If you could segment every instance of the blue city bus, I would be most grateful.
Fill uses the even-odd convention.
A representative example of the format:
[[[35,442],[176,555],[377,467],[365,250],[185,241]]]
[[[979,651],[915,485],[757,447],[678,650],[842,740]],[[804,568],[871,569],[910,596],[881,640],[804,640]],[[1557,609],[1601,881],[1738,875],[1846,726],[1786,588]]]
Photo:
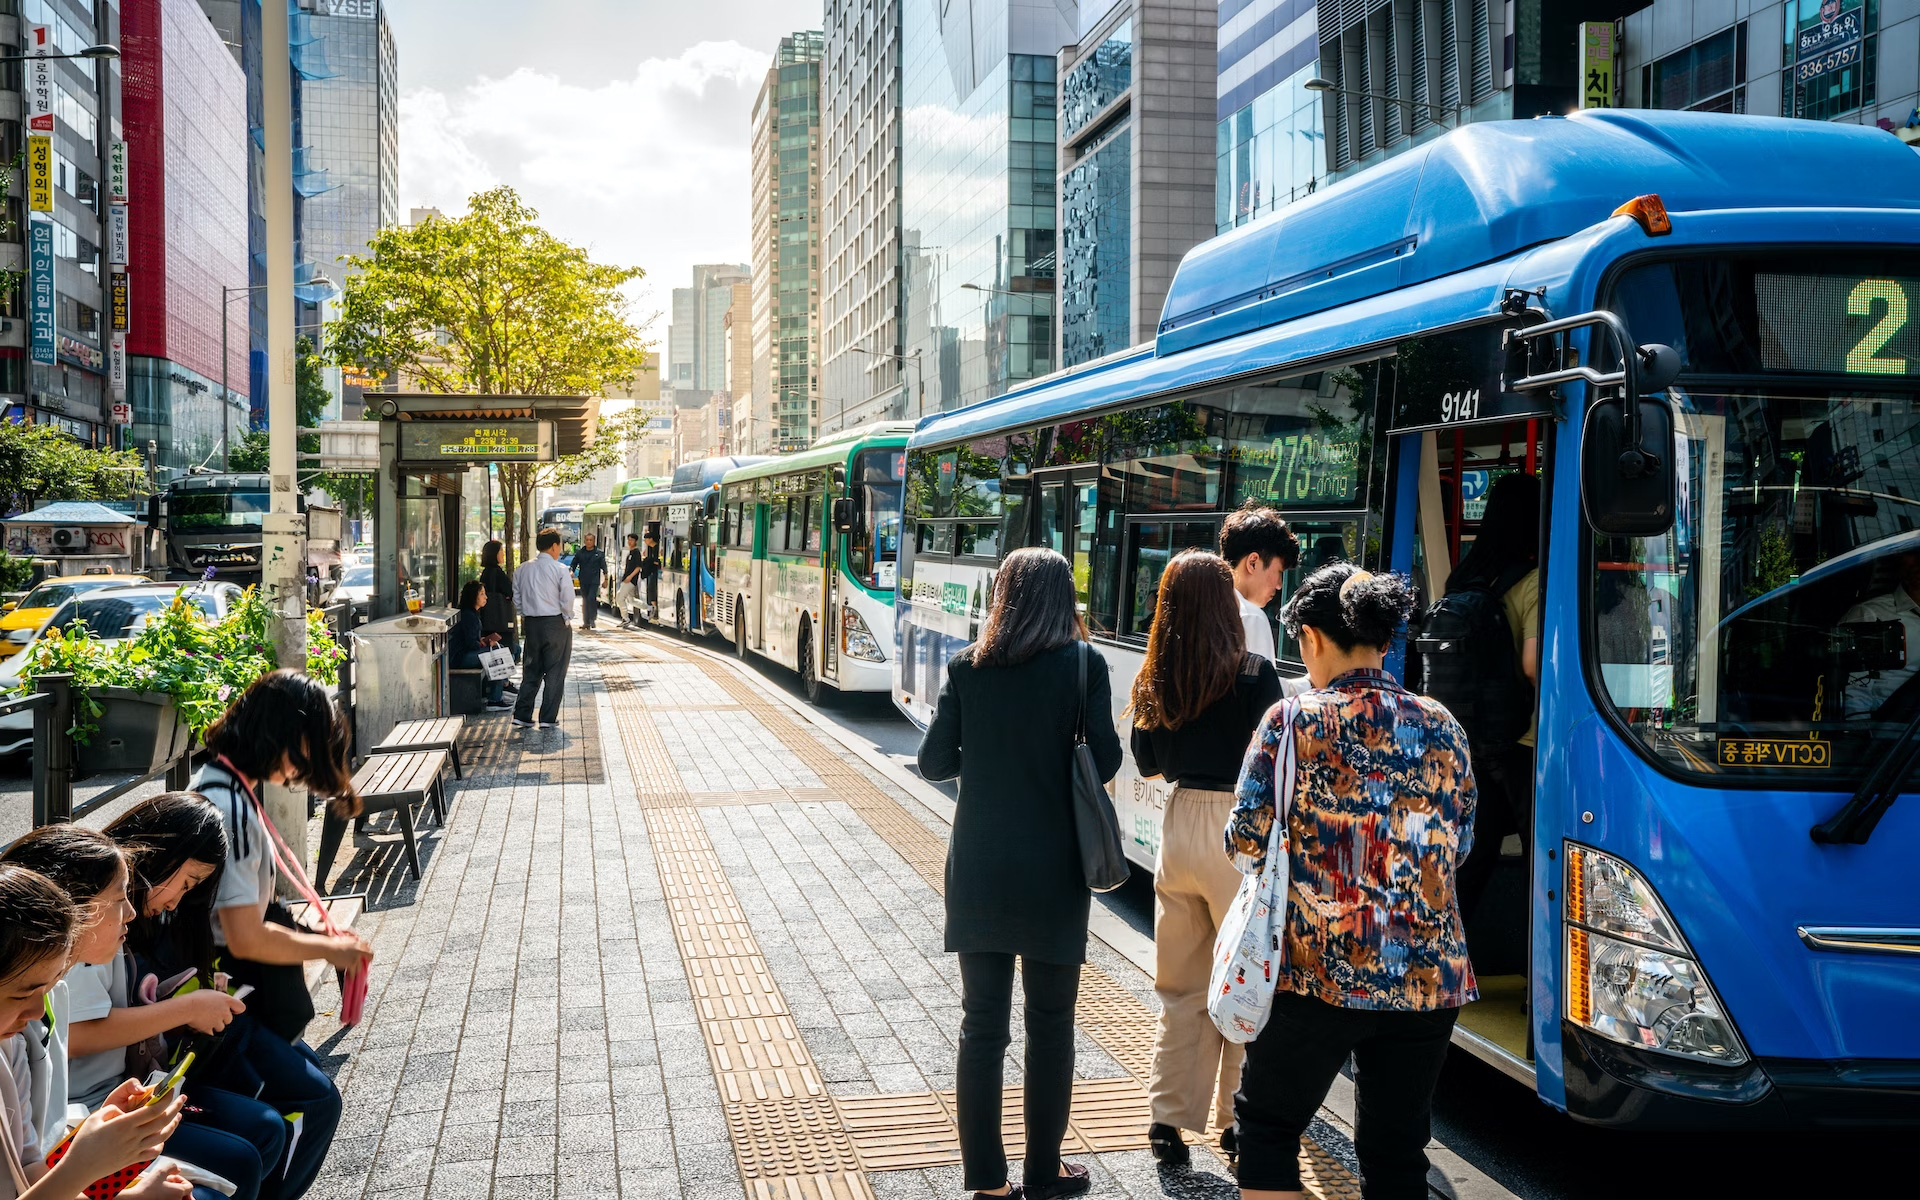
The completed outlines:
[[[764,461],[763,457],[730,456],[701,459],[678,466],[666,488],[623,496],[620,506],[620,533],[658,536],[662,570],[656,585],[654,602],[645,605],[639,615],[642,622],[664,625],[681,634],[715,632],[714,585],[718,565],[719,545],[708,545],[711,520],[718,512],[721,479],[734,468]]]
[[[949,657],[976,635],[997,563],[1016,546],[1052,545],[1072,561],[1082,611],[1113,671],[1117,721],[1142,654],[1160,570],[1178,548],[1214,545],[1223,515],[1249,499],[1281,508],[1302,539],[1300,574],[1338,558],[1409,574],[1429,601],[1472,540],[1489,481],[1508,471],[1537,471],[1543,480],[1541,677],[1531,850],[1508,838],[1501,871],[1467,926],[1483,998],[1463,1012],[1454,1041],[1583,1122],[1655,1128],[1920,1125],[1920,799],[1899,800],[1920,750],[1920,342],[1909,308],[1920,296],[1920,156],[1873,127],[1673,112],[1601,111],[1465,127],[1190,251],[1176,274],[1153,342],[920,423],[910,441],[896,620],[896,704],[924,724]],[[1114,788],[1131,858],[1153,865],[1167,789],[1125,767]],[[1418,631],[1395,643],[1389,669],[1417,681]],[[1283,674],[1304,672],[1282,637]]]

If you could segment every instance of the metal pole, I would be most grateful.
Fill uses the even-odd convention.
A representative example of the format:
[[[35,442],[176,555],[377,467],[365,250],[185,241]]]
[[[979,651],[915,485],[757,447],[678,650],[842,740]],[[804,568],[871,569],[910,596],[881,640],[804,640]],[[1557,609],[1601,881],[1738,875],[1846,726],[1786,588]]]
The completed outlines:
[[[262,587],[271,612],[270,631],[280,667],[304,671],[306,662],[304,522],[298,507],[297,415],[296,396],[291,74],[288,5],[271,0],[262,5],[262,79],[264,106],[265,217],[268,306],[268,425],[271,490],[263,537]],[[281,785],[268,787],[265,807],[295,855],[305,860],[307,826],[305,796]]]
[[[221,399],[223,428],[223,438],[222,471],[230,471],[231,437],[229,373],[228,363],[230,314],[228,304],[229,289],[222,285]]]
[[[38,826],[70,819],[72,800],[73,747],[71,728],[73,722],[71,685],[73,676],[67,673],[49,673],[37,677],[34,687],[50,696],[50,702],[35,711],[34,738],[34,825]]]

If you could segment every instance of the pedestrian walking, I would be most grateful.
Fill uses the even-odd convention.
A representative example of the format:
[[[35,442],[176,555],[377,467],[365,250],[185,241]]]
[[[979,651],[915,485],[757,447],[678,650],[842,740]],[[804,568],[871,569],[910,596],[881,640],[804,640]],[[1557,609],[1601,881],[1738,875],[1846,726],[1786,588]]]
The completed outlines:
[[[516,571],[514,583],[526,636],[526,653],[523,662],[523,687],[518,695],[513,721],[516,726],[532,728],[557,723],[571,651],[572,635],[569,625],[574,597],[571,573],[559,561],[563,540],[557,528],[542,528],[536,538],[537,553]],[[539,723],[533,720],[536,695],[541,699]]]
[[[499,635],[484,632],[482,615],[488,600],[487,588],[478,580],[469,580],[463,585],[455,620],[450,630],[448,651],[452,665],[457,669],[479,669],[481,653],[499,647]],[[485,707],[489,711],[507,711],[511,706],[504,701],[504,680],[486,680],[484,684]]]
[[[627,534],[626,539],[626,552],[616,593],[615,604],[620,615],[622,627],[633,627],[636,623],[633,610],[638,604],[640,580],[644,559],[637,535]]]
[[[1225,1152],[1233,1155],[1233,1095],[1239,1084],[1242,1047],[1224,1040],[1207,1011],[1210,971],[1218,928],[1238,889],[1241,875],[1220,853],[1219,835],[1234,807],[1237,776],[1252,736],[1269,708],[1282,698],[1281,683],[1272,659],[1247,651],[1232,571],[1218,554],[1192,548],[1173,557],[1161,577],[1145,658],[1133,685],[1131,747],[1141,777],[1165,779],[1175,786],[1164,811],[1162,839],[1154,875],[1155,987],[1161,1006],[1149,1094],[1152,1119],[1147,1140],[1157,1161],[1184,1166],[1190,1155],[1180,1130],[1205,1131],[1211,1104]]]
[[[1223,521],[1219,537],[1219,552],[1232,570],[1234,587],[1239,596],[1239,611],[1248,650],[1272,660],[1277,657],[1273,623],[1265,610],[1280,589],[1286,572],[1299,562],[1299,541],[1276,510],[1250,501]]]
[[[1404,579],[1339,562],[1305,579],[1283,609],[1282,621],[1300,647],[1314,689],[1267,715],[1241,772],[1236,806],[1225,832],[1226,851],[1241,870],[1255,873],[1263,867],[1276,814],[1275,766],[1283,737],[1293,739],[1296,765],[1284,830],[1290,886],[1276,988],[1264,1027],[1248,1048],[1236,1105],[1237,1174],[1244,1200],[1300,1197],[1299,1140],[1350,1055],[1356,1065],[1356,1149],[1367,1200],[1426,1200],[1431,1100],[1459,1008],[1478,997],[1455,895],[1455,872],[1471,847],[1475,788],[1462,729],[1440,703],[1402,689],[1383,668],[1386,649],[1413,609],[1412,589]]]
[[[649,530],[645,536],[640,576],[644,590],[648,618],[658,618],[658,584],[662,569],[657,533]]]
[[[1108,666],[1086,643],[1086,628],[1076,609],[1072,570],[1064,557],[1046,548],[1026,548],[1010,554],[996,576],[992,606],[978,640],[952,658],[917,760],[926,779],[961,781],[947,863],[945,950],[958,954],[964,1000],[957,1069],[957,1114],[965,1186],[980,1196],[1022,1194],[1032,1200],[1078,1195],[1091,1187],[1086,1168],[1058,1157],[1070,1110],[1074,1057],[1074,1008],[1086,945],[1089,898],[1074,829],[1071,767],[1079,715],[1084,702],[1086,739],[1103,780],[1116,774],[1123,754],[1112,722]],[[1024,1192],[1009,1181],[1001,1123],[1003,1084],[1016,956],[1025,990],[1025,1125]]]
[[[483,548],[480,581],[487,589],[487,600],[482,612],[482,633],[500,636],[501,644],[508,646],[516,664],[522,661],[522,651],[516,627],[512,579],[502,565],[503,544],[499,539],[488,540]],[[512,680],[507,680],[504,690],[510,694],[518,689]]]
[[[589,533],[584,536],[581,548],[573,555],[572,570],[578,585],[582,609],[581,629],[588,631],[594,631],[599,603],[600,586],[607,573],[606,555],[597,547],[596,535]]]

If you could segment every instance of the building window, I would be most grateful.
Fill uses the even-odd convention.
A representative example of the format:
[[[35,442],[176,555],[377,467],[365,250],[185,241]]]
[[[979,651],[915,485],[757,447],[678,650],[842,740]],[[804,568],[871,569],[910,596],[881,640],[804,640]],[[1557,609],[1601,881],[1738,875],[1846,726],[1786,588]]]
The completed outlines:
[[[1091,54],[1072,67],[1061,84],[1060,119],[1064,135],[1070,138],[1127,91],[1131,84],[1132,46],[1130,20],[1120,24]]]
[[[1318,64],[1312,64],[1261,95],[1218,125],[1216,180],[1216,233],[1221,233],[1313,193],[1326,169],[1321,99],[1303,86],[1316,72]]]
[[[1124,124],[1070,168],[1061,178],[1061,259],[1058,277],[1062,342],[1061,366],[1069,367],[1125,349],[1131,344],[1130,293],[1130,200],[1131,158],[1130,127]]]
[[[1825,120],[1851,113],[1875,102],[1879,0],[1786,0],[1783,27],[1782,113],[1796,117]]]
[[[1735,113],[1745,113],[1747,25],[1743,22],[1647,65],[1642,71],[1642,88],[1647,108]]]

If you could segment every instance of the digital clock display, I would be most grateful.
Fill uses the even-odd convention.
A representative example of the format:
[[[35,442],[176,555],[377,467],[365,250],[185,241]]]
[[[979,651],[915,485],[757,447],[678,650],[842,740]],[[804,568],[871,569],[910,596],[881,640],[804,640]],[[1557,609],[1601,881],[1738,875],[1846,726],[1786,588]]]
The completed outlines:
[[[1920,279],[1890,275],[1771,273],[1761,271],[1753,276],[1761,361],[1766,370],[1884,377],[1920,374],[1920,337],[1911,303],[1920,299]]]

